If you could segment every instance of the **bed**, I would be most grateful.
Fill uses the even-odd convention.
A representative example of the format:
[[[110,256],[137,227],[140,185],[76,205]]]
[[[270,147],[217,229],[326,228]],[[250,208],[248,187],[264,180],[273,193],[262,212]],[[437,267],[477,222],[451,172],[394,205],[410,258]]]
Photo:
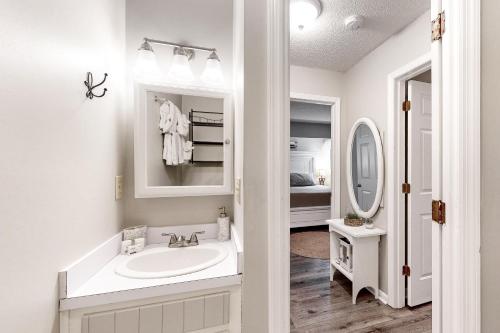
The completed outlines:
[[[290,208],[299,207],[329,206],[330,206],[331,194],[331,189],[329,186],[321,185],[315,185],[311,186],[290,187]]]
[[[327,223],[324,221],[331,218],[331,187],[317,184],[310,184],[307,186],[290,186],[290,228],[323,225]],[[313,180],[314,172],[314,154],[307,152],[300,152],[292,151],[290,155],[290,172],[296,174],[309,175]],[[290,185],[298,185],[293,180]]]

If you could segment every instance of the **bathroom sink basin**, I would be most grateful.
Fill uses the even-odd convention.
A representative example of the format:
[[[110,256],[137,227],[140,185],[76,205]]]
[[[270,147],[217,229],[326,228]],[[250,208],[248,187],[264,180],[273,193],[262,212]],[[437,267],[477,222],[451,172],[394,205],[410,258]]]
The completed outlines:
[[[127,257],[116,266],[115,271],[118,274],[125,277],[142,279],[155,278],[164,278],[188,274],[203,270],[213,266],[224,260],[228,256],[228,251],[223,245],[215,243],[207,243],[191,247],[180,248],[158,247],[147,249],[142,252]]]

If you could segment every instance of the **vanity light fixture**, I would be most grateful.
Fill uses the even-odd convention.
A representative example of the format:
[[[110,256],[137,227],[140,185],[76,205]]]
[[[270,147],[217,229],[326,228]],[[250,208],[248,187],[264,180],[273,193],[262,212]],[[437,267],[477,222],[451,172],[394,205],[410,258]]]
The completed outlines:
[[[307,26],[314,22],[321,13],[321,4],[319,0],[290,0],[290,6],[289,10],[290,20],[290,24],[292,28],[302,30]]]
[[[182,47],[174,47],[174,53],[173,60],[169,71],[166,78],[170,81],[186,83],[190,83],[194,80],[194,76],[191,69],[189,62],[189,57],[187,51]]]
[[[220,60],[218,56],[214,50],[209,56],[204,70],[200,78],[201,78],[202,82],[208,85],[221,86],[224,84],[224,79],[221,68],[220,64]]]
[[[138,49],[138,53],[136,62],[134,70],[134,76],[139,79],[149,79],[153,80],[158,78],[160,71],[156,60],[156,56],[149,42],[145,40]]]
[[[209,48],[184,44],[176,43],[148,38],[144,38],[144,41],[139,49],[139,53],[136,66],[136,76],[140,79],[158,79],[160,71],[156,63],[156,58],[153,50],[150,44],[156,44],[169,46],[173,47],[174,54],[171,66],[167,75],[167,80],[175,82],[186,83],[190,83],[195,80],[189,61],[195,56],[195,50],[210,52],[205,68],[200,78],[203,83],[210,86],[221,86],[225,83],[220,64],[220,59],[217,54],[215,48]]]

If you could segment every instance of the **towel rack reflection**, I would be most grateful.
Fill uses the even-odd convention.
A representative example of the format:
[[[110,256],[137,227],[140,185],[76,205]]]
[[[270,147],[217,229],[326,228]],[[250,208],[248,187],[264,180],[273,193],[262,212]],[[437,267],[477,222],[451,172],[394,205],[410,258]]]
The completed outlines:
[[[223,120],[224,112],[213,112],[191,109],[189,115],[190,125],[189,138],[193,143],[194,149],[191,158],[191,164],[210,165],[221,165],[224,161],[219,159],[205,160],[197,160],[195,155],[197,151],[196,147],[218,147],[223,155],[223,146],[226,142],[222,140],[201,140],[195,138],[195,131],[204,128],[219,128],[218,131],[221,131],[221,136],[223,136],[223,127],[224,125]]]
[[[166,98],[159,97],[155,95],[154,97],[154,101],[161,104],[165,103],[165,102],[169,100]]]

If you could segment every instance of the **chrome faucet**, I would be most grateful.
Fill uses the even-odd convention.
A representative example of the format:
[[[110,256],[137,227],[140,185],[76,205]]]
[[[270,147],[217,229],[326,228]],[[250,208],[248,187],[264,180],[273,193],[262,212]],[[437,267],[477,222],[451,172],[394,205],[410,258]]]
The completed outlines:
[[[189,240],[188,240],[182,235],[178,236],[174,233],[163,233],[160,235],[165,236],[170,236],[168,247],[173,248],[177,248],[194,246],[199,245],[199,242],[197,236],[199,234],[203,234],[206,232],[204,231],[199,231],[197,232],[193,232],[191,235]]]

